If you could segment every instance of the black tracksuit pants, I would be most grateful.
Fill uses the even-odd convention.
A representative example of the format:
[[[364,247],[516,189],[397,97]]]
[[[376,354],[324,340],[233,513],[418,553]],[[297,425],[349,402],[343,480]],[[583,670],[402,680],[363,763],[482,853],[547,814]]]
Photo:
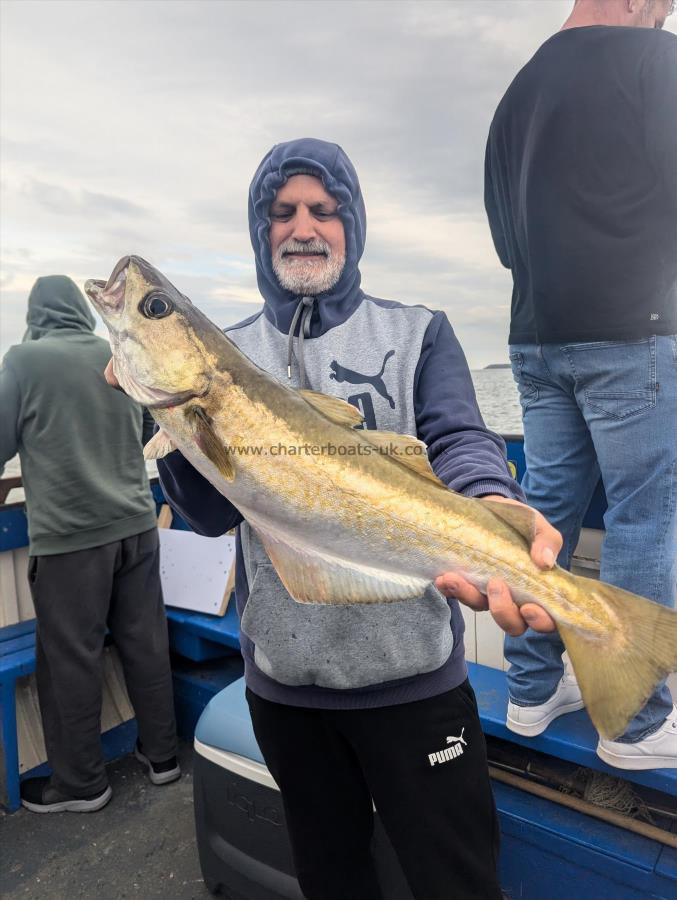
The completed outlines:
[[[37,618],[36,653],[36,676],[47,755],[53,771],[52,784],[67,796],[86,797],[104,790],[107,784],[100,739],[103,649],[106,626],[110,631],[122,662],[127,688],[136,716],[144,753],[155,762],[163,762],[176,754],[176,737],[166,618],[163,604],[159,571],[159,540],[156,528],[137,535],[91,549],[29,559],[29,577]]]
[[[269,769],[280,788],[299,882],[307,900],[383,900],[370,850],[373,827],[372,799],[416,900],[498,900],[501,896],[496,869],[499,843],[499,826],[488,774],[485,742],[472,689],[467,681],[454,690],[426,700],[393,706],[354,710],[309,709],[272,703],[246,691],[256,736]]]

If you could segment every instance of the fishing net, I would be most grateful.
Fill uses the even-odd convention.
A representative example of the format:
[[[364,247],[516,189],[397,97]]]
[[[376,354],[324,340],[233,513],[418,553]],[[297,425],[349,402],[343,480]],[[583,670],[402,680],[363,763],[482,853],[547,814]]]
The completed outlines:
[[[584,800],[596,806],[616,811],[631,818],[644,820],[653,824],[651,813],[643,799],[635,793],[631,785],[627,781],[599,772],[585,768],[579,768],[574,777],[575,785],[563,785],[559,788],[563,793],[572,794],[578,794]]]

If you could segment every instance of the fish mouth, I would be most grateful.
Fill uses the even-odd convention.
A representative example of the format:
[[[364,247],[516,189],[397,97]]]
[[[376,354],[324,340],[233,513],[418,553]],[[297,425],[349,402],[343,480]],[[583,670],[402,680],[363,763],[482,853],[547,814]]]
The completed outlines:
[[[102,314],[118,314],[124,306],[129,258],[125,258],[118,265],[108,282],[96,279],[88,279],[85,284],[85,292]]]

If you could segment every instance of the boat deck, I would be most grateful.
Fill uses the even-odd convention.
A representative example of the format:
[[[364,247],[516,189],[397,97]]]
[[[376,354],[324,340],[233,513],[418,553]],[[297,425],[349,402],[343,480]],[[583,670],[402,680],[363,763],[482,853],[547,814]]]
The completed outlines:
[[[20,898],[59,900],[63,898],[138,898],[168,897],[184,900],[211,897],[201,878],[194,828],[191,742],[181,742],[179,757],[184,775],[178,782],[160,787],[151,785],[141,765],[131,755],[107,766],[114,797],[102,811],[90,814],[61,813],[37,815],[23,809],[10,816],[0,812],[0,842],[2,862],[0,878],[0,895],[5,900]]]

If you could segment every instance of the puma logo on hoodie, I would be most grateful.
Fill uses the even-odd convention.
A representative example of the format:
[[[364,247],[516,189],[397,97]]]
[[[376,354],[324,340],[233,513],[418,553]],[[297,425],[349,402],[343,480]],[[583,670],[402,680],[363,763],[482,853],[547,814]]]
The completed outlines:
[[[346,382],[353,384],[370,384],[389,404],[391,409],[395,409],[395,402],[388,392],[382,377],[384,373],[387,362],[391,356],[395,355],[395,351],[391,349],[385,355],[382,366],[378,374],[371,376],[363,374],[347,368],[341,365],[334,359],[329,366],[333,370],[329,377],[339,383]]]

